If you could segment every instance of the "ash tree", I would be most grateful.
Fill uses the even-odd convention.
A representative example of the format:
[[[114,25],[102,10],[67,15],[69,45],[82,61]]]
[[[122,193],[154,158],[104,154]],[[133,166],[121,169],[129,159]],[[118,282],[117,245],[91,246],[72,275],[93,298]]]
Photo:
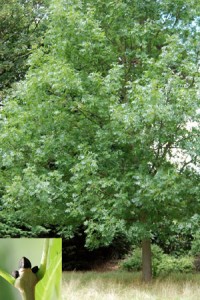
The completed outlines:
[[[199,208],[199,56],[199,1],[161,1],[81,1],[53,0],[51,4],[47,30],[45,36],[44,46],[36,49],[29,59],[30,66],[24,81],[20,82],[1,113],[0,149],[1,155],[0,189],[2,210],[0,217],[7,215],[23,224],[49,226],[54,224],[63,236],[72,236],[79,225],[84,225],[87,236],[86,245],[92,248],[110,244],[117,231],[124,230],[136,241],[141,241],[143,257],[143,280],[148,281],[152,278],[151,255],[151,240],[154,234],[160,230],[165,231],[165,226],[174,220],[189,219]]]

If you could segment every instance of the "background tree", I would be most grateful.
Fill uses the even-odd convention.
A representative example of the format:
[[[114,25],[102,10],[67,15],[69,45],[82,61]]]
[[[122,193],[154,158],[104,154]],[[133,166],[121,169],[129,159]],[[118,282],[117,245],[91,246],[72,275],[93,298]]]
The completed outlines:
[[[1,0],[0,25],[1,29],[0,36],[1,41],[0,44],[0,57],[1,61],[0,74],[0,82],[1,97],[3,94],[3,90],[11,87],[12,83],[23,79],[28,68],[27,59],[33,49],[37,47],[43,42],[44,20],[47,15],[47,4],[45,0],[33,0],[29,1],[19,0]]]
[[[54,0],[51,4],[51,11],[43,47],[36,49],[30,58],[30,68],[25,81],[21,82],[3,111],[1,117],[0,151],[1,155],[1,171],[2,217],[7,213],[23,224],[56,225],[58,232],[64,236],[72,236],[78,226],[83,224],[87,235],[86,246],[93,248],[109,244],[118,230],[128,231],[132,239],[142,241],[143,257],[143,277],[145,281],[151,280],[151,239],[153,235],[172,221],[192,216],[199,206],[198,194],[199,190],[199,97],[198,93],[199,77],[198,63],[199,57],[198,3],[194,1],[130,1],[62,1]]]

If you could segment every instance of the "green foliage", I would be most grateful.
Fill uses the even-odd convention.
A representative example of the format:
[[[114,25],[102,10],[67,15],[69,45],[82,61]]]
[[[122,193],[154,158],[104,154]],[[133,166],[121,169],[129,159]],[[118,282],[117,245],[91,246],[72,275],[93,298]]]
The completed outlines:
[[[161,248],[156,245],[152,245],[152,256],[153,274],[156,275],[166,275],[174,272],[185,273],[190,273],[194,271],[194,258],[191,256],[181,256],[177,258],[174,257],[166,254],[165,255]],[[131,254],[130,253],[121,264],[121,268],[125,270],[132,271],[140,271],[142,267],[142,255],[141,250],[140,248],[136,248]]]
[[[118,230],[134,232],[138,239],[164,228],[164,219],[177,220],[192,216],[199,206],[199,176],[198,169],[199,159],[198,124],[200,115],[197,110],[199,106],[198,86],[199,82],[198,63],[198,48],[199,32],[197,24],[198,10],[198,3],[180,0],[177,4],[172,1],[116,1],[52,0],[43,46],[35,49],[29,59],[30,67],[25,79],[17,85],[0,115],[0,186],[2,213],[30,225],[63,226],[62,235],[72,236],[77,227],[83,224],[87,235],[87,246],[92,248],[109,244]]]
[[[15,280],[13,276],[10,275],[12,274],[10,274],[5,271],[0,269],[0,276],[3,278],[12,285],[14,285]]]
[[[127,256],[121,264],[121,268],[128,271],[139,271],[141,270],[142,262],[142,257],[141,248],[136,248],[132,253]]]
[[[121,264],[122,269],[124,269],[130,271],[140,271],[142,267],[142,255],[141,248],[135,248],[124,260]],[[153,266],[153,270],[155,273],[157,269],[159,264],[162,259],[164,254],[162,250],[159,246],[155,245],[152,245],[152,256]]]
[[[196,255],[198,256],[195,256],[194,263],[195,270],[198,272],[200,272],[200,255]]]
[[[42,279],[36,286],[36,300],[51,300],[56,299],[61,300],[61,287],[62,271],[62,267],[61,263],[62,259],[62,240],[60,239],[55,239],[55,238],[50,240],[50,244],[48,257],[47,268],[45,274],[45,275]]]
[[[190,218],[186,217],[182,222],[175,220],[164,219],[160,226],[165,226],[166,230],[153,233],[153,241],[157,243],[157,244],[161,246],[165,253],[169,253],[173,255],[174,256],[180,256],[185,255],[190,251],[193,240],[195,235],[198,230],[200,222],[199,221],[199,216],[196,214]]]
[[[33,49],[42,43],[44,28],[43,29],[44,24],[43,20],[45,15],[45,7],[48,3],[45,1],[38,1],[33,0],[29,1],[19,0],[0,0],[1,8],[0,16],[1,38],[0,46],[1,52],[1,58],[0,78],[1,82],[0,86],[0,90],[2,90],[10,87],[12,83],[21,80],[24,76],[27,69],[27,59]]]
[[[190,273],[194,271],[194,258],[190,256],[185,256],[177,258],[170,256],[165,254],[163,257],[161,262],[157,265],[156,274],[158,275],[174,273]]]
[[[191,251],[192,255],[200,255],[200,233],[198,232],[197,232],[194,237],[194,239],[191,244],[192,244],[191,247]]]
[[[9,215],[4,212],[0,211],[0,237],[3,238],[7,238],[11,237],[15,238],[24,237],[30,238],[28,237],[48,236],[49,231],[50,229],[43,226],[37,225],[35,223],[31,224],[28,222],[24,222],[20,217],[15,219],[13,214],[9,214]]]

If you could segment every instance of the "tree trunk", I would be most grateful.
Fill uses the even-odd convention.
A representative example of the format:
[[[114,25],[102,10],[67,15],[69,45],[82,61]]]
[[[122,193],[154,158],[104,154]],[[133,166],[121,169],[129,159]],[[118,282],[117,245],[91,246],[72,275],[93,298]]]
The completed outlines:
[[[144,239],[142,242],[142,278],[144,282],[150,282],[152,278],[152,265],[151,244],[151,240],[149,239]]]

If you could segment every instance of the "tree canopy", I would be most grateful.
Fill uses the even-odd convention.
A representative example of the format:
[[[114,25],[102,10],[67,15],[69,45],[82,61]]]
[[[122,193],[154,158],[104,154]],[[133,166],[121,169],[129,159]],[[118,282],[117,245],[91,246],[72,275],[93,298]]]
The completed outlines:
[[[0,25],[1,29],[0,36],[1,40],[0,45],[0,58],[1,62],[0,73],[0,92],[1,90],[0,96],[2,95],[6,88],[10,88],[13,83],[23,79],[28,68],[26,62],[28,57],[33,49],[43,42],[44,23],[45,15],[47,12],[47,1],[43,0],[31,0],[27,1],[23,0],[1,0]]]
[[[108,245],[118,230],[127,230],[134,239],[149,240],[156,231],[165,229],[165,223],[178,219],[190,218],[199,208],[199,37],[199,1],[173,1],[167,0],[135,1],[51,0],[47,29],[43,45],[34,50],[29,59],[29,68],[25,79],[18,84],[1,112],[0,151],[0,185],[2,216],[7,213],[22,223],[48,226],[53,224],[57,226],[59,233],[65,236],[71,236],[78,226],[83,225],[87,234],[87,245],[93,248],[103,244]]]

